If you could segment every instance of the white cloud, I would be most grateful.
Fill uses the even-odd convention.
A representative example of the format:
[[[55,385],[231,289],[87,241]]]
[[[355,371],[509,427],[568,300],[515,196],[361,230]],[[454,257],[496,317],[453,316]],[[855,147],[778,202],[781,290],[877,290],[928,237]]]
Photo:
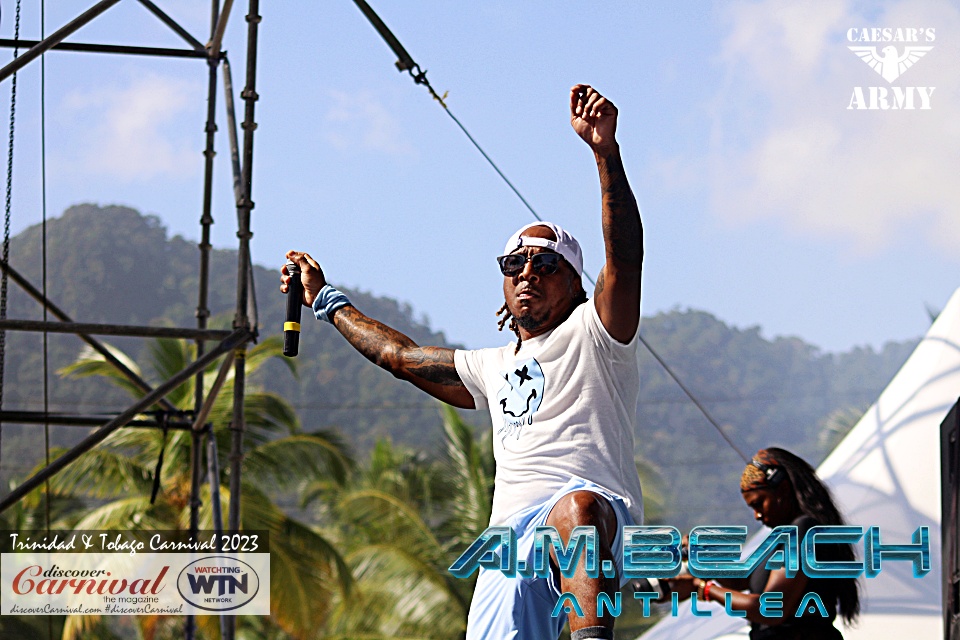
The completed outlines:
[[[74,149],[67,153],[67,161],[73,172],[110,177],[126,183],[162,178],[182,178],[202,169],[202,133],[192,136],[184,135],[180,117],[189,109],[196,110],[194,103],[203,95],[202,88],[198,85],[175,78],[146,74],[131,79],[120,85],[88,91],[74,91],[65,96],[61,109],[64,120],[76,133]],[[193,131],[202,129],[202,121],[193,122]]]
[[[712,104],[713,128],[710,163],[715,212],[732,223],[775,218],[798,233],[848,240],[858,251],[873,252],[894,241],[899,231],[909,226],[921,228],[933,243],[946,247],[960,242],[960,189],[956,189],[956,169],[960,162],[960,67],[954,63],[960,53],[960,44],[948,35],[960,32],[960,13],[956,6],[938,0],[922,3],[902,1],[875,6],[865,13],[861,4],[834,2],[795,3],[785,0],[765,0],[754,3],[739,3],[729,8],[729,31],[717,61],[724,85]],[[936,86],[929,111],[848,111],[854,87],[891,86],[847,49],[846,32],[852,27],[933,27],[938,38],[932,51],[896,81],[894,86]]]
[[[342,150],[358,148],[402,156],[415,154],[415,148],[404,136],[400,122],[395,118],[387,107],[383,104],[369,91],[351,93],[335,90],[328,93],[332,103],[325,115],[324,137],[336,148]]]

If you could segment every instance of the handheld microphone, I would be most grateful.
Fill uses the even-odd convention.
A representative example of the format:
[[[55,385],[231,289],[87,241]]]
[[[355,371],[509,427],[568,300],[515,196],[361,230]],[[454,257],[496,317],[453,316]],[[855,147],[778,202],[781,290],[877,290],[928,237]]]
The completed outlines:
[[[301,280],[301,273],[298,265],[292,261],[288,261],[285,266],[290,277],[286,303],[286,315],[284,326],[283,355],[289,357],[296,357],[298,352],[303,294],[303,288]]]

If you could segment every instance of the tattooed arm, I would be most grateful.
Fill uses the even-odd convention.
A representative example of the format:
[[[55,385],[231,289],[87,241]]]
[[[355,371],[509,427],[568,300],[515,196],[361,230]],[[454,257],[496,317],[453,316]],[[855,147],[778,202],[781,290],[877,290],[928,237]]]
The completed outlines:
[[[634,335],[640,320],[640,294],[643,251],[643,232],[638,206],[627,180],[615,135],[618,112],[614,105],[590,86],[579,84],[571,89],[571,123],[576,132],[593,150],[597,162],[602,192],[602,223],[605,246],[606,262],[597,279],[594,300],[600,319],[611,336],[622,342],[628,342]]]
[[[359,312],[355,307],[349,305],[334,313],[333,324],[355,349],[376,365],[392,373],[395,377],[406,380],[432,396],[456,407],[474,409],[474,399],[461,380],[454,365],[454,349],[435,347],[421,347],[405,335]]]
[[[461,380],[454,364],[454,350],[440,347],[421,347],[405,335],[365,315],[349,304],[335,312],[332,319],[334,325],[353,347],[370,361],[401,379],[408,381],[437,399],[457,407],[471,409],[475,408],[473,397]],[[310,306],[326,282],[319,264],[305,252],[289,251],[286,257],[298,263],[304,288],[304,305]],[[286,293],[289,279],[284,266],[281,281],[281,292]]]

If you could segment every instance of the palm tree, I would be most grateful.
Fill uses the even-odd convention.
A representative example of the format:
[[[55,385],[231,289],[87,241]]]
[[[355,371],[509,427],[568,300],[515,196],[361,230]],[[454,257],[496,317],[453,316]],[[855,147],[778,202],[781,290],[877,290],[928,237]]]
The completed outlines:
[[[670,512],[665,500],[663,491],[664,479],[658,467],[641,455],[635,455],[635,462],[643,493],[644,520],[645,524],[667,524],[670,520]]]
[[[344,482],[353,464],[340,438],[328,432],[303,433],[293,407],[278,395],[258,389],[248,382],[244,399],[245,433],[241,505],[241,530],[267,530],[270,536],[271,588],[271,632],[257,635],[268,638],[281,630],[296,638],[304,637],[323,622],[331,610],[324,604],[349,593],[351,582],[349,567],[333,545],[315,529],[288,516],[274,500],[320,477],[336,486]],[[153,429],[120,429],[60,473],[53,482],[57,489],[95,501],[71,523],[78,529],[135,530],[188,530],[190,521],[190,495],[191,433],[180,431],[168,433]],[[230,375],[219,394],[210,415],[219,454],[220,490],[223,513],[229,498],[228,459],[233,379]],[[154,375],[162,380],[183,369],[194,357],[196,347],[182,340],[162,339],[150,345],[150,359]],[[102,376],[139,398],[144,394],[98,355],[86,349],[75,362],[59,372],[65,376]],[[265,363],[281,355],[282,339],[272,335],[247,352],[246,371],[252,375]],[[147,640],[175,634],[179,621],[173,618],[138,618],[140,635]],[[103,622],[87,618],[69,618],[63,638],[87,637],[96,628],[103,628]],[[181,409],[193,408],[195,381],[190,379],[166,397]],[[206,485],[201,496],[200,527],[213,530],[210,489]],[[219,627],[216,617],[197,617],[206,637],[217,637]],[[151,500],[157,461],[162,452],[165,460],[159,474],[160,493],[155,501]],[[142,377],[139,366],[116,348],[114,353]],[[293,361],[283,357],[282,361],[295,373]],[[214,375],[206,375],[204,385],[211,385]],[[252,627],[264,628],[263,621],[257,621]],[[213,363],[210,374],[219,367]]]
[[[821,423],[821,429],[817,439],[818,457],[823,458],[833,450],[854,427],[863,415],[864,411],[856,407],[847,406],[836,409],[829,414]]]
[[[487,527],[491,512],[494,466],[491,429],[487,428],[480,439],[453,408],[443,405],[444,451],[436,460],[384,440],[377,443],[366,462],[345,484],[334,487],[328,482],[313,482],[304,493],[304,503],[320,510],[322,520],[332,523],[325,533],[343,549],[356,581],[349,599],[337,600],[326,628],[317,636],[323,640],[395,640],[413,638],[463,638],[467,613],[477,574],[467,581],[453,578],[447,568]],[[659,475],[654,466],[637,457],[637,467],[643,483],[648,515],[656,521],[664,517]],[[641,628],[648,620],[629,620],[633,628]]]
[[[483,531],[489,521],[493,478],[492,440],[489,433],[478,443],[472,430],[451,407],[443,406],[445,452],[438,461],[383,440],[376,444],[365,467],[356,471],[349,482],[335,488],[326,483],[313,483],[305,493],[304,503],[318,507],[326,520],[335,523],[328,535],[339,540],[356,581],[351,595],[336,602],[329,623],[319,636],[325,640],[346,639],[456,638],[463,635],[473,583],[454,578],[446,569],[472,540]]]
[[[31,492],[0,514],[0,530],[7,532],[18,532],[24,537],[30,537],[35,540],[43,536],[48,527],[52,531],[66,529],[64,518],[75,511],[80,505],[79,500],[68,495],[59,495],[50,488],[49,513],[45,488],[39,488]],[[58,637],[64,625],[64,616],[6,616],[0,616],[0,638],[12,640],[33,640],[39,638]],[[12,478],[8,488],[11,492],[20,482],[18,478]]]

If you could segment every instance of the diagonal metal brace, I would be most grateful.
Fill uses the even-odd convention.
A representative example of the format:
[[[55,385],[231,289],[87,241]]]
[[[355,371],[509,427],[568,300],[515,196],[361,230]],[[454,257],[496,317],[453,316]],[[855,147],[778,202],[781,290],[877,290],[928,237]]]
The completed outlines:
[[[47,298],[23,276],[7,263],[0,260],[0,269],[4,272],[27,293],[50,311],[55,317],[64,322],[72,322],[72,318]],[[101,342],[84,333],[77,333],[78,337],[103,356],[105,360],[116,368],[139,388],[146,393],[150,393],[153,389],[142,378],[128,367],[108,350]],[[169,411],[179,411],[177,407],[164,398],[158,403],[165,409]]]
[[[230,14],[233,6],[233,0],[225,0],[220,12],[213,30],[213,34],[210,42],[207,46],[211,56],[219,55],[222,41]]]
[[[382,20],[364,0],[354,0],[356,5],[399,59],[394,63],[399,71],[407,71],[416,84],[421,84],[425,86],[433,98],[439,102],[444,109],[448,109],[444,100],[447,94],[439,96],[426,77],[426,70],[421,70],[420,66],[415,62],[397,38]]]
[[[192,427],[192,431],[200,431],[204,429],[208,417],[213,407],[215,401],[226,380],[234,361],[235,354],[232,350],[224,360],[212,387],[209,391],[205,400],[194,420]]]
[[[356,5],[395,54],[399,58],[395,64],[399,71],[412,70],[417,66],[410,55],[392,32],[383,21],[364,0],[354,0]]]
[[[149,0],[139,0],[141,4],[145,7],[165,24],[168,26],[182,38],[196,51],[204,51],[203,45],[172,18]]]
[[[94,6],[44,39],[8,64],[0,70],[0,81],[2,81],[58,44],[65,38],[75,32],[114,5],[120,0],[102,0]]]
[[[167,380],[115,418],[105,424],[78,444],[22,483],[0,502],[0,513],[16,503],[79,457],[101,442],[116,430],[124,426],[139,414],[171,392],[184,382],[205,368],[223,354],[249,341],[252,337],[251,331],[241,327],[210,351]]]

